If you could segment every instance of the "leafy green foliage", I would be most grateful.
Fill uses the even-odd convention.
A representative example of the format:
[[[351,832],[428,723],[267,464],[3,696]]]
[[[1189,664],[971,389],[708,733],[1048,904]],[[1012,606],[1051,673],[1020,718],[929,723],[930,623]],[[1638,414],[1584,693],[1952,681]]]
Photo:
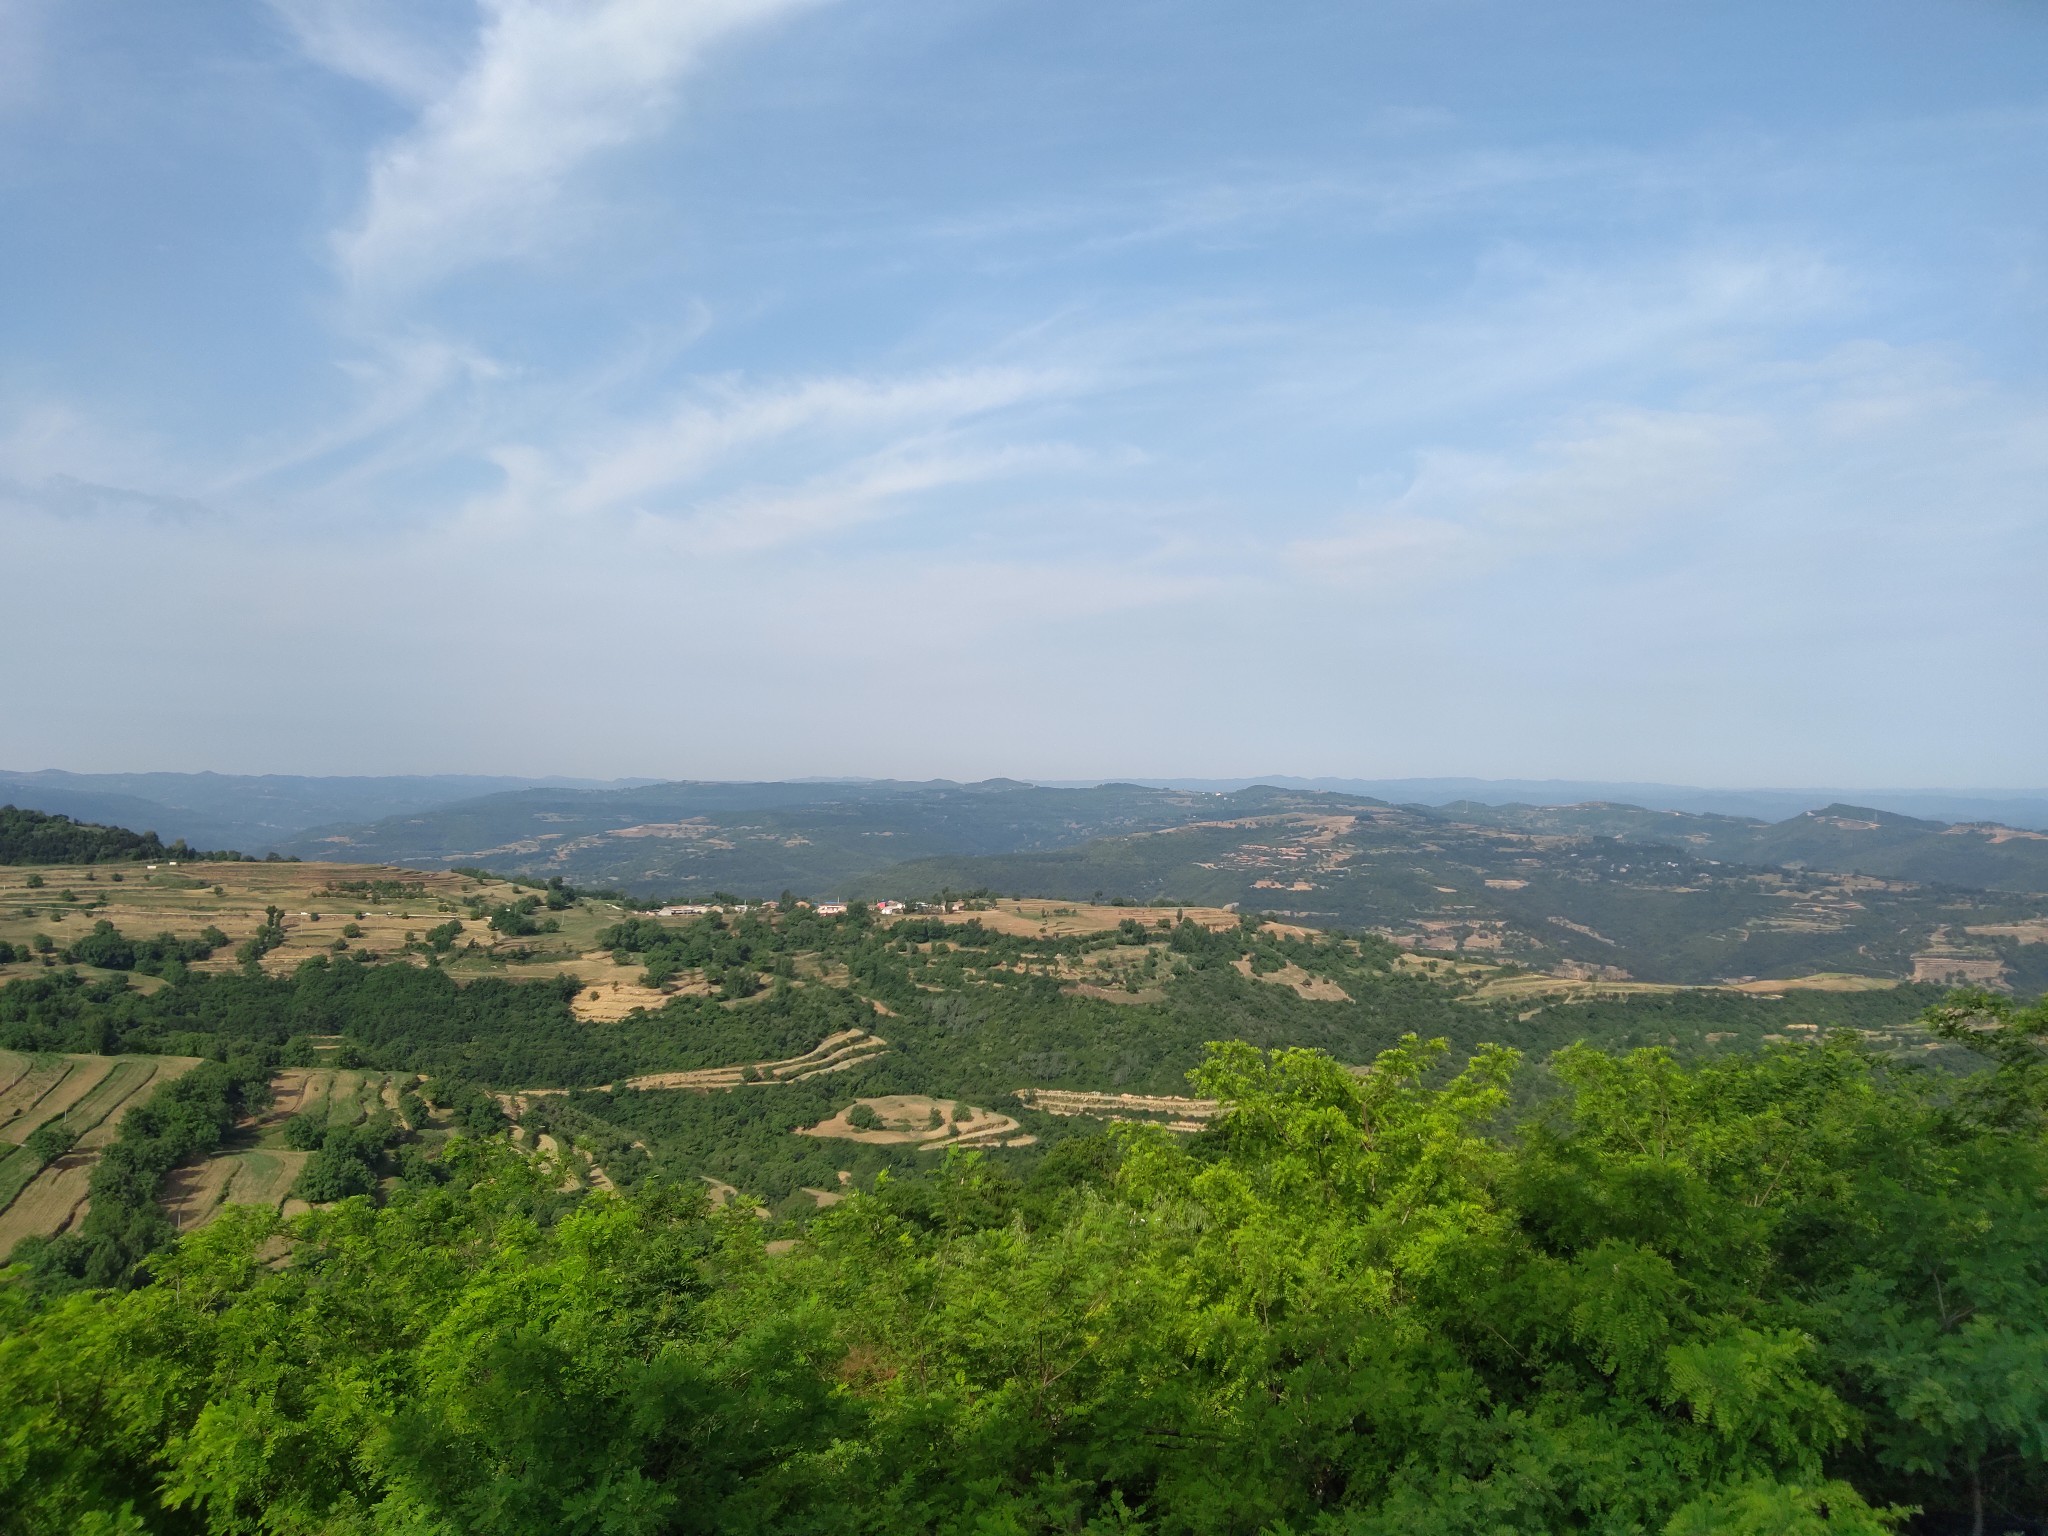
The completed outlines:
[[[964,1151],[923,1181],[882,1180],[813,1220],[794,1252],[769,1255],[761,1223],[740,1204],[713,1213],[698,1181],[648,1177],[628,1195],[569,1199],[500,1141],[457,1138],[430,1178],[281,1224],[270,1212],[234,1211],[151,1262],[161,1283],[128,1293],[46,1299],[0,1285],[0,1511],[29,1536],[81,1529],[818,1532],[1317,1531],[1363,1536],[1477,1532],[1877,1536],[1917,1506],[1929,1520],[2007,1528],[2048,1501],[2048,1232],[2042,1229],[2048,1146],[1973,1080],[1897,1066],[1843,1036],[1687,1064],[1662,1051],[1567,1050],[1552,1067],[1558,1092],[1514,1127],[1516,1053],[1485,1047],[1456,1067],[1443,1043],[1401,1039],[1361,1074],[1314,1050],[1216,1046],[1194,1078],[1227,1112],[1191,1142],[1140,1126],[1062,1144],[1025,1179]]]
[[[168,933],[147,940],[132,940],[121,934],[111,921],[100,918],[89,933],[66,948],[60,957],[67,963],[79,963],[107,969],[159,975],[190,962],[209,958],[217,946],[209,937],[196,940],[182,940]]]
[[[61,1118],[44,1123],[28,1135],[23,1144],[38,1167],[46,1166],[64,1155],[77,1142],[78,1134],[67,1126]]]

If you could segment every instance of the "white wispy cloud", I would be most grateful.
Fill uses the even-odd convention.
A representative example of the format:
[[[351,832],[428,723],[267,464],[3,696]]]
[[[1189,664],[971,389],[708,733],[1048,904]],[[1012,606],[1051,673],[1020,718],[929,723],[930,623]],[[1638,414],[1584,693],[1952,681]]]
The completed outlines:
[[[289,11],[311,57],[426,103],[416,126],[375,156],[363,213],[337,240],[338,257],[352,282],[364,292],[406,291],[476,263],[526,252],[548,237],[550,213],[573,175],[595,156],[650,136],[668,122],[682,78],[720,41],[800,9],[812,0],[483,0],[484,20],[468,65],[443,88],[429,62],[389,29],[336,21],[332,9],[294,4]]]
[[[934,494],[1050,471],[1075,471],[1087,467],[1091,456],[1069,446],[1052,444],[1003,447],[984,451],[935,451],[916,446],[894,449],[794,487],[748,491],[704,507],[673,523],[676,544],[701,555],[760,551],[843,532],[871,523]]]
[[[492,451],[506,483],[471,509],[472,519],[491,523],[632,513],[674,520],[706,549],[760,548],[873,518],[886,502],[942,486],[986,480],[1048,463],[1058,456],[1057,444],[964,442],[960,434],[1005,412],[1086,390],[1086,376],[1055,368],[986,366],[944,369],[897,377],[826,376],[762,384],[729,379],[709,381],[672,409],[566,441],[510,443]]]
[[[445,94],[462,74],[462,49],[451,29],[436,31],[426,25],[433,13],[417,0],[268,0],[273,11],[285,22],[301,52],[320,66],[358,80],[414,105],[423,106]]]
[[[451,392],[465,385],[486,385],[506,380],[513,370],[476,348],[429,333],[375,338],[367,349],[334,365],[353,387],[356,403],[338,417],[288,441],[264,447],[217,474],[209,489],[216,493],[237,492],[290,472],[316,468],[328,493],[366,485],[399,463],[425,458],[444,460],[462,451],[475,430],[452,430],[444,412],[435,410]]]
[[[1682,570],[1695,585],[1741,585],[1744,566],[1775,551],[1788,563],[1821,563],[1807,607],[1855,593],[1862,602],[1882,580],[1906,603],[1914,584],[1945,570],[1957,579],[2001,545],[2022,560],[2039,558],[2044,540],[2042,484],[2048,484],[2048,413],[2039,402],[1962,372],[1938,354],[1859,341],[1810,359],[1747,368],[1739,405],[1717,410],[1613,406],[1555,424],[1516,447],[1422,449],[1400,490],[1280,547],[1282,565],[1305,583],[1371,590],[1483,588],[1507,571],[1548,582],[1579,560],[1597,560],[1604,569]]]
[[[1292,540],[1282,555],[1300,574],[1316,582],[1380,586],[1488,574],[1502,562],[1522,555],[1627,541],[1646,526],[1711,516],[1724,504],[1739,473],[1770,442],[1767,428],[1755,419],[1627,408],[1569,434],[1533,443],[1522,455],[1433,449],[1423,451],[1412,479],[1398,495],[1321,536]]]

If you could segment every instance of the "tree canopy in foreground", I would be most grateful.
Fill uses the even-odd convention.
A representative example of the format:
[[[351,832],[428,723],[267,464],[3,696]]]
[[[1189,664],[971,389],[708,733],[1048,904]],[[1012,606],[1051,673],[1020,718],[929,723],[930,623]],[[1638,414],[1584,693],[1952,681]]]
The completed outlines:
[[[1145,1127],[1063,1144],[1022,1183],[961,1152],[929,1181],[883,1183],[822,1214],[793,1252],[770,1254],[743,1207],[712,1211],[701,1188],[647,1180],[629,1195],[570,1199],[503,1142],[465,1138],[379,1205],[361,1196],[294,1220],[239,1208],[152,1260],[155,1282],[130,1291],[44,1295],[19,1279],[0,1287],[0,1523],[11,1532],[808,1532],[1737,1533],[2009,1530],[2048,1507],[2047,1011],[1972,999],[1939,1022],[1992,1061],[1973,1079],[1920,1072],[1863,1052],[1848,1035],[1688,1067],[1659,1051],[1565,1050],[1552,1063],[1568,1090],[1519,1127],[1503,1125],[1515,1053],[1485,1048],[1447,1077],[1436,1046],[1409,1038],[1360,1075],[1313,1051],[1214,1046],[1194,1080],[1229,1112],[1191,1141]]]

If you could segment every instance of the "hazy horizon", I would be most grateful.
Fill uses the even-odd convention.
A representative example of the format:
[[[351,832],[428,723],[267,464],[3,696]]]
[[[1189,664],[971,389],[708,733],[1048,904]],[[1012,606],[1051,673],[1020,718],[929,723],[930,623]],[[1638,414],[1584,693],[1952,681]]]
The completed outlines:
[[[578,774],[498,768],[427,768],[412,770],[329,772],[262,768],[131,766],[89,768],[49,765],[28,768],[0,764],[0,779],[56,774],[86,778],[189,777],[308,779],[500,779],[510,782],[599,787],[685,782],[724,783],[810,783],[951,782],[971,784],[1005,779],[1048,787],[1083,787],[1120,783],[1177,787],[1243,787],[1266,783],[1312,786],[1347,783],[1416,783],[1630,787],[1711,792],[1800,795],[1837,792],[1939,794],[1995,796],[2048,796],[2048,784],[1890,783],[1789,783],[1691,782],[1633,779],[1609,774],[1500,775],[1284,771],[1272,773],[1103,773],[1056,776],[997,771],[967,775],[931,773],[793,772],[749,776],[631,772]]]

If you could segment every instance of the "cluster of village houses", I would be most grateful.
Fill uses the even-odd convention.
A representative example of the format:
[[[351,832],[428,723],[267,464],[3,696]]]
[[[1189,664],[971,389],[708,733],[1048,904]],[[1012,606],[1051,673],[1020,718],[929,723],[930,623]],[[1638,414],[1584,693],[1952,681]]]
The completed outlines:
[[[665,906],[657,910],[656,915],[665,917],[699,915],[715,912],[733,912],[744,913],[751,910],[773,908],[775,903],[738,904],[730,906],[713,903],[685,903]],[[911,910],[955,911],[964,909],[964,902],[910,904],[892,899],[881,899],[869,903],[870,910],[880,916],[895,916]],[[814,903],[799,899],[794,905],[827,916],[846,914],[850,905],[844,901],[830,900]]]

